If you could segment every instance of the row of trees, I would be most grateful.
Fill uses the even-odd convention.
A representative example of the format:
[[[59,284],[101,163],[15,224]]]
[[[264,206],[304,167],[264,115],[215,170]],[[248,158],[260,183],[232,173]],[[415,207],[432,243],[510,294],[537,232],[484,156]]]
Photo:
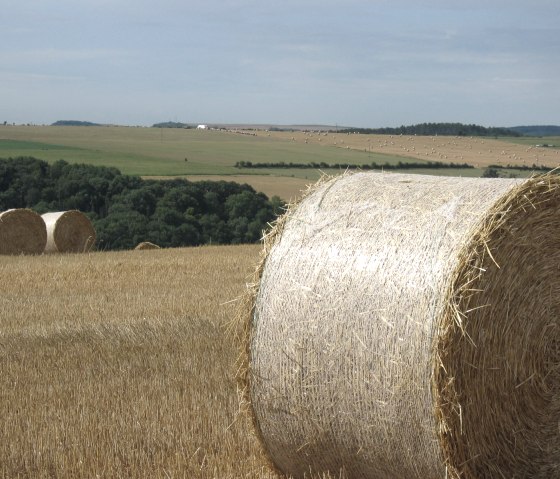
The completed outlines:
[[[412,169],[441,169],[445,168],[462,169],[474,168],[475,167],[467,163],[448,163],[436,161],[418,162],[410,161],[404,162],[400,161],[396,163],[378,163],[374,162],[361,164],[339,163],[329,164],[325,162],[313,162],[305,163],[283,162],[256,163],[249,161],[238,161],[235,165],[236,168],[271,168],[280,169],[284,168],[291,169],[327,169],[352,170],[356,169],[365,170],[389,170]]]
[[[380,128],[376,129],[366,128],[357,128],[345,129],[344,132],[367,134],[417,135],[428,136],[442,135],[443,136],[509,136],[518,137],[523,135],[520,132],[500,127],[485,127],[473,124],[451,123],[423,123],[415,125],[402,126],[395,128]]]
[[[225,181],[213,182],[209,181],[191,182],[182,179],[166,180],[144,180],[138,177],[122,175],[118,169],[79,164],[70,164],[63,160],[50,164],[44,161],[28,157],[0,159],[0,211],[12,208],[31,208],[40,213],[76,209],[86,213],[94,223],[98,237],[98,248],[106,250],[131,248],[142,241],[151,241],[163,247],[191,246],[214,243],[223,244],[248,243],[258,241],[267,225],[281,212],[284,203],[277,197],[269,198],[262,193],[257,193],[251,186]]]

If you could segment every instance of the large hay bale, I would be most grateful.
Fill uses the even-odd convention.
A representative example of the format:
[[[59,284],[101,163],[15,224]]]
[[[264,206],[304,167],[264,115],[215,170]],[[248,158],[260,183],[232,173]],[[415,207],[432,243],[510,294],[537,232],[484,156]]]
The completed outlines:
[[[32,254],[40,254],[43,252],[47,239],[45,224],[40,215],[29,209],[11,209],[0,213],[0,254],[7,255]]]
[[[96,232],[91,222],[87,216],[81,212],[76,210],[69,211],[45,213],[42,217],[46,225],[48,235],[47,242],[45,249],[45,253],[80,253],[90,251],[94,245],[96,238]]]
[[[329,472],[353,478],[560,478],[560,180],[554,175],[526,180],[448,178],[413,175],[360,173],[335,178],[318,187],[280,220],[266,245],[246,335],[244,384],[256,430],[271,462],[284,473],[298,477]]]

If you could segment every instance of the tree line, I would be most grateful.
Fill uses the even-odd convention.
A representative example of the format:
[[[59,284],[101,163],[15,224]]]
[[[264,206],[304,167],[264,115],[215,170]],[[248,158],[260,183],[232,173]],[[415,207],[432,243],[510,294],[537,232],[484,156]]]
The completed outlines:
[[[442,136],[501,136],[518,137],[523,135],[519,131],[515,131],[507,128],[495,127],[485,127],[473,124],[451,123],[422,123],[420,124],[390,128],[387,127],[374,129],[370,128],[352,128],[341,130],[340,131],[351,133],[370,134],[414,135],[429,136],[441,135]]]
[[[388,170],[411,169],[427,169],[450,168],[455,169],[474,168],[474,166],[467,163],[446,163],[437,161],[417,162],[404,162],[400,161],[396,163],[378,163],[374,162],[361,164],[339,163],[329,164],[325,162],[293,163],[295,162],[271,162],[265,163],[246,161],[237,161],[235,167],[240,169],[247,168],[270,168],[281,169],[285,168],[290,169],[328,169],[326,168],[345,170],[352,170],[356,169],[365,170]]]
[[[50,164],[45,161],[30,157],[0,159],[0,212],[12,208],[30,208],[40,213],[77,209],[87,214],[95,226],[98,239],[98,249],[107,250],[129,249],[144,241],[150,241],[164,247],[193,246],[207,244],[226,244],[251,243],[259,240],[263,230],[282,211],[283,203],[278,197],[268,198],[264,193],[258,193],[249,185],[223,181],[211,181],[191,182],[184,179],[160,180],[145,180],[138,177],[121,174],[118,169],[81,164],[70,164],[63,160]]]

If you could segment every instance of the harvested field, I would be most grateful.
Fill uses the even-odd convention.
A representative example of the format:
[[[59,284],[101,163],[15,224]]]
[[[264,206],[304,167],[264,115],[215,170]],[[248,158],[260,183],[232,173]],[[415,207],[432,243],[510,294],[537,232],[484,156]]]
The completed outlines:
[[[240,294],[258,255],[259,246],[175,249],[56,256],[4,257],[0,266],[0,441],[0,478],[62,478],[268,478],[277,477],[264,471],[262,459],[245,418],[236,419],[238,403],[234,376],[236,353],[225,329],[237,306],[232,300]]]
[[[421,136],[377,135],[313,132],[258,132],[258,136],[267,136],[295,143],[310,145],[320,144],[326,146],[382,154],[402,156],[419,161],[434,161],[460,163],[467,163],[478,168],[484,168],[491,164],[505,165],[509,164],[522,166],[543,165],[555,167],[560,165],[560,148],[545,148],[532,145],[515,143],[515,139],[496,139],[479,137]],[[535,138],[531,140],[535,144],[546,142]]]
[[[242,382],[255,428],[272,462],[283,472],[299,478],[342,471],[350,477],[385,478],[520,478],[547,479],[560,476],[560,333],[558,289],[560,180],[556,174],[524,180],[448,178],[413,175],[362,173],[338,177],[316,187],[281,219],[265,245],[266,260],[260,273],[260,282],[247,311]]]

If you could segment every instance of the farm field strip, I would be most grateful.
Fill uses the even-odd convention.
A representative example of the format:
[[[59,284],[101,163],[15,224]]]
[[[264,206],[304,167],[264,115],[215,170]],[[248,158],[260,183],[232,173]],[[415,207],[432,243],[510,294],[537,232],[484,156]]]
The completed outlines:
[[[300,163],[353,164],[357,165],[408,162],[420,163],[424,162],[467,163],[476,167],[469,169],[411,169],[404,172],[451,176],[481,176],[485,168],[491,164],[529,166],[534,164],[555,167],[560,164],[560,138],[508,138],[496,139],[473,137],[369,135],[302,131],[286,132],[256,130],[252,131],[207,131],[163,128],[121,127],[0,126],[0,157],[32,156],[52,162],[62,158],[69,162],[118,167],[123,173],[149,177],[186,177],[193,180],[202,179],[228,180],[248,183],[269,196],[277,195],[286,200],[296,196],[307,183],[316,181],[322,174],[339,174],[342,170],[327,168],[235,168],[236,161],[248,161],[255,163]],[[513,174],[519,177],[529,176],[532,171],[502,170],[502,175]],[[557,147],[535,147],[545,142],[552,143]]]
[[[74,127],[32,126],[26,127],[2,126],[0,130],[0,157],[27,155],[50,161],[64,159],[70,162],[86,162],[98,165],[118,167],[124,174],[148,175],[238,174],[242,172],[234,166],[237,161],[265,162],[325,163],[368,163],[373,161],[400,161],[390,155],[377,155],[377,159],[373,160],[360,151],[326,148],[318,144],[304,146],[280,139],[221,131],[203,131],[179,129],[112,127]],[[19,148],[15,141],[28,143]],[[52,143],[53,149],[45,146]],[[67,148],[61,151],[60,144]]]
[[[0,319],[0,477],[114,477],[273,478],[264,465],[248,420],[237,415],[238,405],[234,375],[237,354],[229,327],[236,310],[236,302],[258,257],[260,246],[231,246],[29,257],[4,257],[0,266],[2,288]]]
[[[372,135],[329,133],[257,131],[251,132],[207,131],[157,128],[105,127],[2,126],[0,130],[0,156],[16,156],[24,154],[54,161],[61,158],[74,162],[82,161],[119,168],[123,173],[154,176],[251,174],[262,173],[250,170],[240,170],[234,167],[237,161],[276,163],[283,161],[287,163],[341,163],[364,164],[373,162],[395,164],[401,161],[427,162],[432,161],[468,163],[483,169],[490,164],[542,165],[555,166],[560,163],[560,148],[534,147],[546,140],[532,138],[496,139],[472,137],[443,137]],[[282,170],[274,175],[290,176],[294,173]]]
[[[422,161],[434,161],[460,163],[467,163],[479,168],[484,168],[492,164],[530,166],[534,164],[554,167],[560,165],[560,141],[553,139],[521,138],[504,138],[498,139],[479,137],[426,136],[390,135],[365,135],[341,133],[309,132],[258,132],[258,136],[268,136],[302,144],[319,144],[340,149],[358,150],[364,153],[373,153],[407,157],[409,160]],[[550,143],[557,144],[557,147],[536,147],[535,144]]]

